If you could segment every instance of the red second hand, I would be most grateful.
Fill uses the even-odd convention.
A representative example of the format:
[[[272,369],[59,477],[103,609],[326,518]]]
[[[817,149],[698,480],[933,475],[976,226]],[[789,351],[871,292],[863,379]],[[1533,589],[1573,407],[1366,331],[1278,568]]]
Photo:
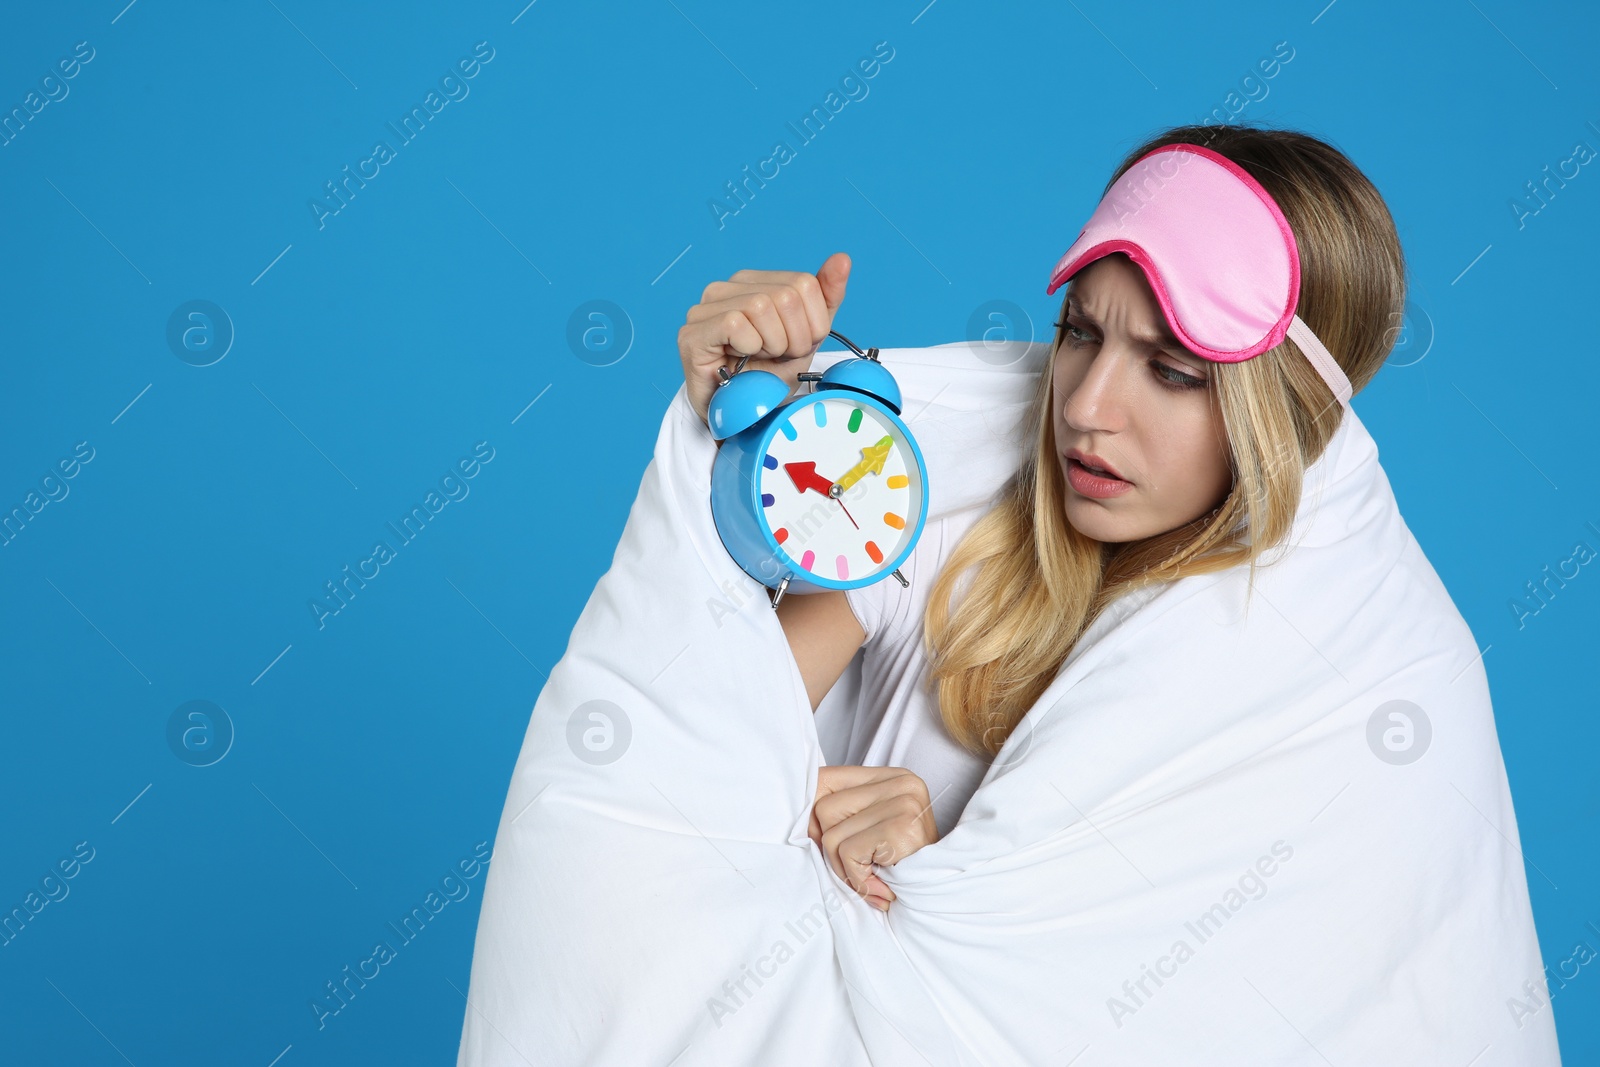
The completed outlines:
[[[835,497],[834,499],[838,502],[846,515],[850,520],[857,530],[859,530],[859,525],[855,521],[843,504],[842,499]]]

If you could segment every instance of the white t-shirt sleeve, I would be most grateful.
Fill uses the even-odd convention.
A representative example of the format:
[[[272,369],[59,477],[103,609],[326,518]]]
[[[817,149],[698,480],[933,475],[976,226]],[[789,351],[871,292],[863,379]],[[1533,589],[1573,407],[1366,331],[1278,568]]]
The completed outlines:
[[[864,644],[871,644],[882,631],[884,615],[893,610],[893,590],[887,587],[899,585],[892,577],[886,577],[870,585],[846,590],[846,601],[866,636]]]
[[[854,588],[846,591],[846,600],[866,635],[865,645],[881,644],[888,635],[905,635],[909,623],[918,622],[908,618],[916,584],[919,580],[919,558],[938,561],[942,547],[943,522],[926,522],[915,548],[899,568],[911,586],[903,586],[891,573],[868,586]],[[930,582],[937,574],[937,566],[926,568]]]

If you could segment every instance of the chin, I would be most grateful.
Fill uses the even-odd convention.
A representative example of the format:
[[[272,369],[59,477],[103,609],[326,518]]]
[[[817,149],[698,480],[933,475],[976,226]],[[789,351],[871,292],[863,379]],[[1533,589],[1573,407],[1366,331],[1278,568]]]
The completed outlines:
[[[1120,543],[1133,539],[1127,532],[1129,524],[1124,517],[1114,516],[1099,502],[1080,496],[1068,488],[1065,510],[1068,523],[1081,534],[1097,541],[1109,543]]]

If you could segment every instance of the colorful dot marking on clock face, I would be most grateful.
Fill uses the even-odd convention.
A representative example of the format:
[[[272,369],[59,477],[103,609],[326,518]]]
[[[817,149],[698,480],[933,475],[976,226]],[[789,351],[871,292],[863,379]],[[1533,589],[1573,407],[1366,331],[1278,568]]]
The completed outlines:
[[[850,414],[847,425],[848,428],[851,433],[857,433],[862,423],[863,415],[861,407],[855,407]]]
[[[869,558],[876,564],[881,565],[884,559],[884,553],[877,543],[868,539],[864,544],[864,549]],[[838,578],[846,581],[850,576],[849,558],[845,554],[836,557],[835,566]],[[804,569],[814,572],[815,556],[809,549],[802,557],[801,564]],[[774,533],[775,540],[780,544],[787,542],[789,535],[787,528],[778,528]]]
[[[798,432],[794,427],[791,420],[786,420],[779,428],[787,439],[792,442],[798,438]]]
[[[768,469],[777,469],[778,465],[777,459],[769,453],[763,454],[763,465]]]
[[[904,517],[891,512],[886,512],[883,516],[884,523],[896,529],[903,529],[906,525]]]
[[[812,409],[814,413],[815,423],[818,427],[826,426],[827,422],[826,405],[820,401],[812,405]]]
[[[775,497],[770,493],[763,493],[761,496],[761,500],[763,507],[772,507],[775,502]]]

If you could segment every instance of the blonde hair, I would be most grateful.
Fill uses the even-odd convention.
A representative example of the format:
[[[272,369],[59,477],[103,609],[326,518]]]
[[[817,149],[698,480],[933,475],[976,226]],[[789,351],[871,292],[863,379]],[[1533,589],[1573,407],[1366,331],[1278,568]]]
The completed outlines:
[[[1293,341],[1288,340],[1248,361],[1211,364],[1211,398],[1226,430],[1233,482],[1221,506],[1183,526],[1146,539],[1114,545],[1093,540],[1068,524],[1052,412],[1052,361],[1045,361],[1031,415],[1035,446],[994,507],[973,525],[941,568],[924,613],[924,644],[943,722],[953,738],[973,753],[992,756],[1051,682],[1080,637],[1107,604],[1136,588],[1248,564],[1253,579],[1259,555],[1285,538],[1295,518],[1304,470],[1320,456],[1341,422],[1342,407]],[[1392,345],[1405,301],[1405,264],[1396,228],[1381,195],[1348,158],[1329,144],[1300,132],[1238,125],[1201,125],[1170,128],[1128,152],[1106,187],[1144,155],[1163,144],[1203,144],[1237,163],[1264,187],[1281,208],[1295,235],[1302,267],[1298,314],[1324,342],[1358,392],[1378,372]]]

